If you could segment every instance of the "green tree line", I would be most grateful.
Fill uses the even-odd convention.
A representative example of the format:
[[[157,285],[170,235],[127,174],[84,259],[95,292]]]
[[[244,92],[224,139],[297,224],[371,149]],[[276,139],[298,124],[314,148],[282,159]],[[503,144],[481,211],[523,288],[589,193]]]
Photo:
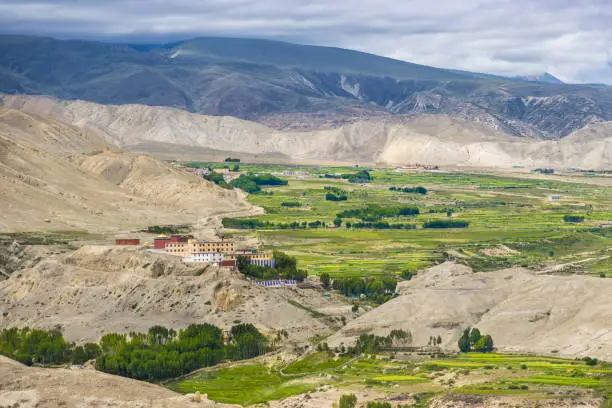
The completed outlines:
[[[245,275],[258,280],[294,279],[301,282],[307,277],[307,273],[305,270],[297,268],[297,262],[296,258],[288,255],[280,251],[273,251],[274,267],[256,265],[251,263],[249,258],[240,254],[237,258],[236,265],[239,271]]]

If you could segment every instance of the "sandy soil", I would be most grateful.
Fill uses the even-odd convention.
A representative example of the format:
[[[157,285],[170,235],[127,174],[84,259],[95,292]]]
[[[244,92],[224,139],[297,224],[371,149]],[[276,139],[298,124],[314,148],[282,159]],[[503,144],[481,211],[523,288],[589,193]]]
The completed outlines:
[[[508,352],[523,352],[570,357],[591,356],[608,360],[612,358],[612,329],[608,323],[612,318],[609,294],[612,290],[612,280],[579,276],[563,276],[545,275],[519,268],[483,273],[473,273],[467,266],[448,262],[417,274],[416,278],[400,284],[401,296],[392,300],[349,323],[329,340],[330,345],[351,344],[360,333],[374,333],[385,336],[393,329],[399,328],[410,331],[413,335],[413,345],[420,346],[426,345],[430,336],[440,336],[443,340],[442,346],[449,350],[456,350],[456,344],[462,330],[468,327],[477,327],[482,331],[492,335],[498,350]]]
[[[301,345],[314,335],[327,334],[341,326],[340,317],[344,316],[350,320],[353,315],[345,299],[339,296],[324,297],[321,291],[310,289],[286,288],[270,289],[253,284],[238,273],[225,268],[210,267],[203,271],[200,266],[186,266],[178,258],[128,247],[100,246],[86,246],[72,253],[54,255],[44,259],[34,266],[16,272],[0,284],[0,328],[10,326],[24,326],[48,328],[61,327],[68,339],[75,341],[96,341],[106,332],[146,331],[151,326],[159,324],[178,329],[193,323],[208,322],[227,329],[237,322],[252,322],[266,333],[273,334],[278,330],[287,330],[290,335],[289,342]],[[335,310],[333,319],[313,318],[310,313],[288,303],[290,299],[310,308]]]
[[[0,407],[8,407],[31,408],[38,407],[53,408],[57,407],[78,408],[91,407],[104,408],[109,407],[128,408],[156,408],[209,407],[230,408],[230,405],[218,404],[208,400],[193,402],[193,395],[179,395],[162,387],[143,382],[98,372],[92,369],[48,369],[27,367],[0,355]]]
[[[0,110],[0,183],[0,205],[3,209],[0,219],[0,231],[61,230],[79,229],[94,232],[113,231],[117,232],[162,224],[195,224],[200,228],[219,227],[218,217],[223,215],[256,213],[262,211],[248,204],[245,194],[237,190],[222,189],[194,175],[147,156],[110,152],[84,155],[78,151],[86,145],[95,150],[95,142],[83,141],[83,135],[73,127],[59,124],[54,121],[17,112]],[[45,147],[53,144],[53,149]]]

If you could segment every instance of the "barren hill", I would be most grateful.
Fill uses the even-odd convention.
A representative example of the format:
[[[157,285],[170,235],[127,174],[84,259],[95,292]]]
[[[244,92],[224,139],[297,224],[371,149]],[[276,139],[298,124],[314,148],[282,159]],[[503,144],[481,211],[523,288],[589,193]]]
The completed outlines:
[[[562,167],[605,168],[612,166],[612,125],[608,122],[592,124],[559,141],[510,136],[504,133],[493,123],[478,123],[459,116],[435,115],[385,116],[360,120],[335,128],[308,132],[298,131],[277,131],[253,122],[227,117],[214,117],[195,114],[176,109],[138,105],[105,106],[81,101],[58,101],[43,97],[17,96],[4,96],[1,100],[5,106],[31,113],[51,116],[57,120],[67,122],[92,131],[127,150],[160,154],[166,157],[193,159],[220,157],[218,152],[234,152],[258,161],[273,156],[277,161],[366,163],[383,162],[390,164],[423,163],[477,167],[510,167],[517,165],[528,167]]]
[[[237,191],[223,190],[204,180],[149,157],[120,153],[95,151],[106,143],[102,139],[71,125],[17,111],[0,110],[0,201],[3,211],[0,221],[0,230],[65,229],[103,230],[140,227],[166,223],[197,223],[211,216],[252,211],[243,194]],[[94,151],[92,154],[82,154],[83,151]]]
[[[26,267],[0,283],[0,328],[9,326],[51,328],[59,326],[70,341],[96,341],[105,333],[114,332],[147,331],[149,327],[158,324],[178,329],[193,323],[211,323],[227,329],[238,322],[253,323],[266,333],[274,335],[277,330],[287,330],[291,341],[302,343],[316,334],[328,334],[331,329],[341,326],[339,316],[351,317],[350,305],[340,298],[323,298],[319,292],[307,289],[265,288],[248,281],[239,273],[218,267],[186,266],[178,258],[128,247],[98,246],[86,246],[72,253],[45,257],[36,265]],[[291,304],[287,300],[293,300],[306,307],[314,308],[335,317],[331,319],[315,318],[306,310]]]
[[[0,400],[1,406],[30,408],[37,407],[53,408],[58,407],[74,408],[83,406],[133,408],[196,408],[231,407],[230,405],[218,404],[211,401],[193,402],[191,395],[180,395],[156,385],[103,373],[90,369],[51,369],[28,367],[0,355]]]
[[[513,269],[482,273],[473,273],[467,266],[451,263],[445,263],[418,274],[415,278],[400,285],[401,295],[351,322],[330,339],[330,344],[350,343],[362,333],[388,334],[390,330],[398,328],[411,331],[414,346],[425,346],[430,336],[441,336],[444,348],[457,351],[457,341],[462,331],[468,327],[478,327],[481,331],[492,335],[497,348],[503,351],[545,354],[556,353],[562,356],[591,356],[606,359],[612,358],[612,330],[609,324],[612,314],[609,304],[609,294],[612,289],[612,283],[605,279],[576,276],[559,276],[541,275],[522,269]]]

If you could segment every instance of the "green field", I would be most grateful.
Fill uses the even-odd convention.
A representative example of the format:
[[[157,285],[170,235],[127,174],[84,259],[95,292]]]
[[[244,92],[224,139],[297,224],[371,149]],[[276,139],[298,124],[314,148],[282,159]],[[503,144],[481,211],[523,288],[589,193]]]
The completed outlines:
[[[340,179],[321,178],[323,174],[349,173],[357,171],[352,168],[291,167],[275,165],[243,165],[240,169],[256,172],[273,172],[290,181],[287,186],[265,188],[266,194],[249,195],[250,202],[265,209],[266,213],[252,218],[274,224],[321,221],[326,228],[286,229],[268,227],[255,230],[227,230],[230,235],[254,235],[267,247],[281,249],[297,257],[301,266],[316,275],[325,272],[334,276],[370,276],[399,274],[402,270],[423,268],[457,256],[480,272],[513,266],[542,267],[551,264],[579,262],[577,271],[596,274],[608,274],[612,243],[612,229],[599,229],[599,224],[612,220],[612,189],[588,184],[550,180],[535,180],[460,173],[399,173],[389,169],[372,169],[373,182],[366,184],[353,184]],[[384,206],[414,205],[420,209],[420,215],[384,219],[390,223],[416,224],[416,230],[383,230],[334,228],[333,221],[339,212],[374,204]],[[449,209],[453,218],[469,221],[469,227],[464,229],[421,229],[424,222],[448,218]],[[340,188],[348,192],[348,201],[325,201],[326,186]],[[401,187],[424,186],[428,191],[427,195],[389,191],[390,186]],[[584,223],[565,223],[564,215],[585,215]],[[282,171],[309,171],[307,178],[284,176]],[[300,203],[299,207],[281,206],[283,202]],[[560,201],[551,201],[550,196],[561,195]],[[500,243],[507,247],[500,252]]]
[[[261,363],[234,366],[197,374],[171,384],[169,388],[181,392],[193,392],[198,390],[209,395],[213,400],[244,405],[261,403],[309,392],[326,383],[350,392],[371,388],[390,396],[405,393],[430,396],[450,392],[477,395],[515,396],[542,399],[564,398],[567,394],[578,395],[585,390],[593,390],[595,396],[612,396],[612,368],[605,364],[590,366],[583,361],[522,355],[468,353],[453,357],[436,359],[395,356],[379,356],[375,358],[363,358],[351,361],[328,352],[317,352],[287,366],[282,370],[291,376],[283,377],[279,372],[281,365],[267,366]],[[455,386],[457,380],[467,385]],[[448,378],[444,381],[438,381],[440,377]]]

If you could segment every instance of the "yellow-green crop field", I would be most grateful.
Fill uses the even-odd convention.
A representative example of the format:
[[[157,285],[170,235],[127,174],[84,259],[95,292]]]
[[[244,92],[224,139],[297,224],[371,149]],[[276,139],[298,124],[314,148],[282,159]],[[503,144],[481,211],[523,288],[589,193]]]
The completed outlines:
[[[603,397],[612,396],[612,367],[606,364],[587,365],[584,361],[522,355],[468,353],[452,357],[433,359],[426,357],[380,356],[347,361],[327,352],[317,352],[287,366],[280,364],[249,363],[196,374],[170,384],[170,388],[180,392],[192,392],[199,391],[218,401],[246,405],[261,403],[313,391],[323,385],[329,385],[350,392],[372,388],[385,395],[391,396],[406,393],[426,396],[441,395],[450,392],[478,395],[511,396],[525,398],[548,399],[563,398],[568,395],[588,395],[602,398],[605,407],[607,402]],[[291,372],[291,376],[281,376],[280,369],[285,373]]]
[[[423,268],[457,255],[479,272],[513,266],[542,267],[549,264],[578,263],[577,271],[605,276],[610,275],[612,239],[612,228],[598,228],[601,224],[612,221],[612,189],[591,184],[542,179],[526,179],[478,174],[427,172],[402,173],[387,169],[371,169],[371,183],[354,184],[342,179],[323,178],[323,174],[350,173],[358,170],[354,168],[289,167],[262,165],[241,165],[241,169],[254,172],[276,172],[290,183],[286,186],[264,188],[265,194],[253,194],[248,197],[250,202],[265,209],[265,214],[251,218],[273,224],[264,228],[227,230],[230,235],[254,235],[268,248],[281,249],[297,257],[300,267],[315,275],[326,272],[333,276],[370,276],[399,274],[402,270]],[[420,215],[384,219],[390,223],[414,224],[417,229],[355,229],[332,225],[337,213],[369,205],[390,206],[409,205],[419,207]],[[456,219],[468,221],[470,227],[459,229],[422,229],[426,221]],[[338,202],[325,200],[326,186],[339,188],[347,192],[347,200]],[[319,221],[325,225],[321,228],[283,229],[273,225]],[[427,195],[389,191],[391,187],[426,187]],[[309,172],[307,179],[281,175],[284,170]],[[584,222],[576,223],[564,222],[564,215],[584,216]],[[287,202],[298,203],[299,207],[282,206]],[[561,200],[552,201],[550,197],[559,195]]]

